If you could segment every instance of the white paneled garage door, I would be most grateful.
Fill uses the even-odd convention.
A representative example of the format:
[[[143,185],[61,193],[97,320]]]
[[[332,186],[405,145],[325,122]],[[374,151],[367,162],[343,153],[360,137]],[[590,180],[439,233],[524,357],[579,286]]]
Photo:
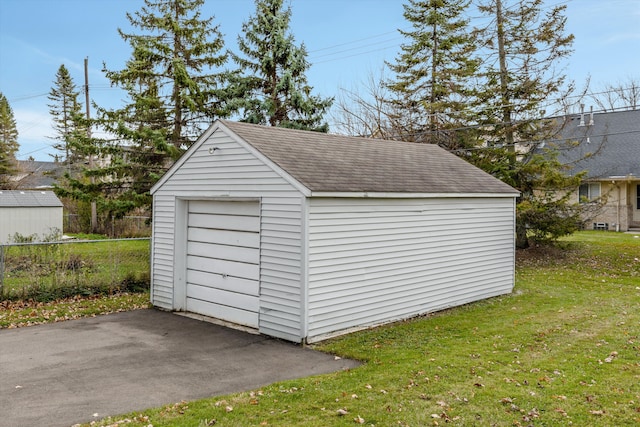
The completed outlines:
[[[187,269],[187,311],[209,316],[254,328],[258,328],[259,298],[259,278],[260,210],[258,202],[220,201],[190,201],[188,212]]]

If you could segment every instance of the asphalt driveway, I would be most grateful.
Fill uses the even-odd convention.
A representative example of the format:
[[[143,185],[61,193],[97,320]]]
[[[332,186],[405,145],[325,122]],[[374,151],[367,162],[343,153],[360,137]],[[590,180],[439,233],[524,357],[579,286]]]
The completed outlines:
[[[148,309],[18,329],[0,330],[0,427],[14,427],[42,425],[68,427],[74,424],[156,406],[258,388],[276,381],[332,372],[357,366],[357,362],[341,359],[275,339],[248,333],[174,314]]]

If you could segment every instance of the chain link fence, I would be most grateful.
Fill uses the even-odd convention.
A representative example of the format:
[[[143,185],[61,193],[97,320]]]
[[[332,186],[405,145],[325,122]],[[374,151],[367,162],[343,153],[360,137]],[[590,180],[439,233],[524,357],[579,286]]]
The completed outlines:
[[[15,243],[0,245],[0,300],[33,299],[41,301],[78,295],[104,294],[125,291],[141,291],[149,289],[150,277],[150,238],[135,238],[133,239],[121,239],[27,243]]]
[[[122,218],[98,218],[98,229],[95,231],[113,238],[147,237],[151,235],[151,225],[149,216],[126,216]],[[66,233],[85,233],[91,229],[90,220],[86,215],[84,216],[76,214],[65,214],[63,218],[63,228]]]

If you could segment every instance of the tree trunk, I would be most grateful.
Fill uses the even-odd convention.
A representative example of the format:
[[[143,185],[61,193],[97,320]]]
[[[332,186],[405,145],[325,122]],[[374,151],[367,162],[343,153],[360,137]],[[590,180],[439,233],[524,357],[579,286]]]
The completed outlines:
[[[529,247],[529,243],[527,235],[527,226],[520,221],[516,220],[516,231],[515,244],[517,249],[525,249]]]
[[[512,123],[512,113],[511,98],[508,93],[508,83],[509,71],[507,67],[505,44],[504,17],[502,7],[502,0],[496,0],[496,15],[498,51],[499,59],[501,92],[502,112],[502,125],[506,127],[505,138],[505,144],[507,151],[511,152],[515,151],[514,142],[514,137]]]

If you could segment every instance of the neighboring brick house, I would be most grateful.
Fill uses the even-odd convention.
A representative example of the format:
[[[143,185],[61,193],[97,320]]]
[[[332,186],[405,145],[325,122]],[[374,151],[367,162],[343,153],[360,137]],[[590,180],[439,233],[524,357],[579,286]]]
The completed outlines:
[[[562,126],[562,131],[557,140],[548,144],[558,148],[559,159],[562,163],[569,166],[571,175],[586,171],[583,183],[573,197],[573,202],[592,203],[595,209],[586,209],[585,224],[586,229],[598,229],[618,231],[625,231],[640,229],[640,110],[628,110],[599,113],[584,113],[567,116]]]

